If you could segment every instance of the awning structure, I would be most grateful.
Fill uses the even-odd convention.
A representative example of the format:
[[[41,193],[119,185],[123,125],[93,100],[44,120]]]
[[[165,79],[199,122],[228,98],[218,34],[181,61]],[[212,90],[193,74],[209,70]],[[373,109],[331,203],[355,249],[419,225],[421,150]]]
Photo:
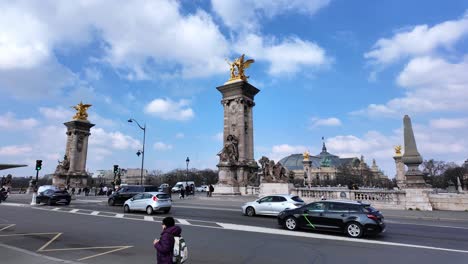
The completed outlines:
[[[27,167],[27,165],[17,164],[0,164],[0,170],[3,170],[12,168],[23,167]]]

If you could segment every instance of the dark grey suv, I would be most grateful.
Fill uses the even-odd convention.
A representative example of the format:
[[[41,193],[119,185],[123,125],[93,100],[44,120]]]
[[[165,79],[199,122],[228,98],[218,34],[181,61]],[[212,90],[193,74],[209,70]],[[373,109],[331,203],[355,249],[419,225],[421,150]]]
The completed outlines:
[[[384,217],[379,211],[372,207],[367,203],[363,203],[354,201],[336,200],[330,200],[311,203],[295,209],[287,210],[282,211],[278,216],[278,224],[289,230],[296,230],[300,228],[315,230],[322,230],[340,232],[347,234],[348,236],[357,238],[367,234],[377,234],[385,231]]]

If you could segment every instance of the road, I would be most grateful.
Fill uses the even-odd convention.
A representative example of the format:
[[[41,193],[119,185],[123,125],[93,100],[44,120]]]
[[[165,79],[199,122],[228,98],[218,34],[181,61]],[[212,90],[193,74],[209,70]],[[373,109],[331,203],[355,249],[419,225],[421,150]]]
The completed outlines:
[[[183,230],[183,235],[189,245],[190,263],[337,263],[341,262],[352,263],[445,263],[468,263],[468,212],[419,212],[389,211],[383,212],[387,222],[387,231],[380,236],[361,239],[351,239],[339,234],[300,231],[294,232],[284,230],[277,226],[276,217],[246,217],[239,212],[243,199],[223,199],[192,198],[185,200],[175,199],[172,210],[168,215],[173,215]],[[156,214],[150,217],[142,213],[124,214],[122,207],[108,207],[104,197],[80,197],[69,206],[29,206],[27,196],[11,196],[8,201],[10,206],[0,205],[0,243],[60,259],[89,263],[155,263],[155,256],[152,241],[161,231],[161,221],[165,214]]]

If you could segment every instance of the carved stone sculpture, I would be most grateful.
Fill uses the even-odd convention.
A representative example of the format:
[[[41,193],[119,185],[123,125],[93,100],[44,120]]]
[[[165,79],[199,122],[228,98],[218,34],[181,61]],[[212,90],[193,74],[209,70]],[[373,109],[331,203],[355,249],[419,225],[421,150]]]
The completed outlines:
[[[58,164],[56,168],[55,173],[64,173],[68,172],[70,165],[70,163],[68,159],[67,155],[64,155],[64,157],[63,161],[58,161]]]
[[[271,183],[284,182],[288,182],[288,178],[286,177],[290,175],[289,173],[288,175],[286,168],[283,167],[281,163],[279,163],[279,162],[275,164],[274,160],[268,160],[270,159],[262,155],[262,157],[259,161],[260,164],[262,168],[263,180],[263,182]]]
[[[237,163],[239,159],[238,146],[238,142],[237,138],[233,135],[229,135],[227,138],[226,143],[222,150],[217,154],[220,158],[220,162],[231,163]]]

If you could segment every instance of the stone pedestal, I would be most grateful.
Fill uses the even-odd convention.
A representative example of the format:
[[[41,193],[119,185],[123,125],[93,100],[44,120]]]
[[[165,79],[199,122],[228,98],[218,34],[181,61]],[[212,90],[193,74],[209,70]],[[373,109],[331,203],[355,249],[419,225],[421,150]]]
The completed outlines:
[[[432,189],[420,188],[407,188],[406,190],[405,188],[406,196],[406,209],[410,209],[417,210],[417,209],[425,211],[432,211],[433,209],[429,199],[429,195],[432,191]]]
[[[88,173],[86,171],[86,167],[88,144],[88,138],[90,134],[90,129],[95,125],[86,120],[74,120],[63,124],[67,127],[67,139],[65,155],[66,155],[68,164],[66,165],[59,165],[53,177],[53,185],[61,187],[64,186],[68,186],[78,188],[83,188],[87,186]]]
[[[260,196],[270,195],[275,194],[290,194],[292,189],[294,188],[293,184],[289,183],[264,183],[260,184]]]
[[[396,177],[397,186],[400,188],[404,188],[406,187],[405,182],[406,182],[405,177],[405,166],[402,160],[402,157],[400,156],[394,156],[393,159],[394,157],[396,168],[396,172],[395,179]]]

